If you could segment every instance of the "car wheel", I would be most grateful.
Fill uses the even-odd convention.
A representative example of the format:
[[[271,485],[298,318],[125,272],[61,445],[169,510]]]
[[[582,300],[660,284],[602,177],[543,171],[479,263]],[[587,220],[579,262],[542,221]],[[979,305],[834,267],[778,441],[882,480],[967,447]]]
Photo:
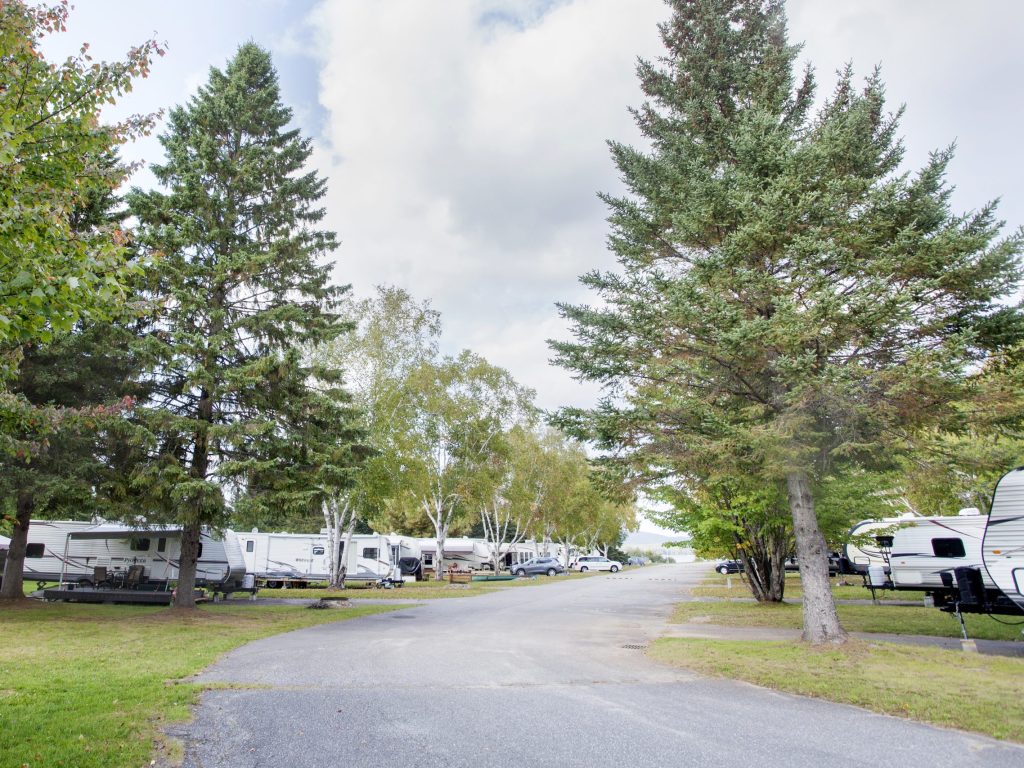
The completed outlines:
[[[716,569],[719,574],[725,575],[729,572],[727,566],[723,565],[721,566],[720,566]]]
[[[610,570],[612,573],[616,573],[619,569],[618,566],[613,566],[615,565],[611,566]]]
[[[520,569],[515,572],[515,575],[522,577],[526,576],[526,572],[524,569]]]
[[[588,571],[588,567],[586,566],[581,566],[580,568],[580,572],[586,572]]]
[[[553,568],[549,568],[546,573],[549,577],[552,576],[556,575],[557,571]]]

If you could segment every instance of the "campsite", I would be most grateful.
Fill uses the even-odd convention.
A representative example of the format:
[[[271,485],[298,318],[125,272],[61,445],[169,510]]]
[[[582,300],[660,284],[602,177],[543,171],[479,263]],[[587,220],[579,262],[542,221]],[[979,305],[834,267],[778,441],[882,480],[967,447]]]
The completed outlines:
[[[1020,185],[1024,3],[1013,0],[864,0],[824,3],[808,0],[234,0],[139,3],[126,0],[0,0],[0,768],[242,768],[328,765],[469,768],[871,764],[958,768],[1024,765],[1024,185]]]

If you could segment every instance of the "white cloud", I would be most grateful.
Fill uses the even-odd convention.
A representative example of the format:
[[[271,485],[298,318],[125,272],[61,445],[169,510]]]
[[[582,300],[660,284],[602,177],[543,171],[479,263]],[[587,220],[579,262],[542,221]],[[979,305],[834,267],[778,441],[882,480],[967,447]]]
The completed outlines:
[[[547,368],[546,336],[562,335],[553,302],[582,297],[575,283],[580,272],[612,262],[604,247],[603,208],[595,193],[619,186],[604,142],[610,138],[637,139],[626,107],[640,100],[633,66],[637,55],[658,53],[657,22],[667,14],[661,2],[623,3],[616,0],[581,0],[540,11],[534,3],[325,2],[315,20],[322,32],[321,102],[330,116],[320,163],[330,178],[329,217],[343,240],[337,276],[365,293],[374,283],[391,282],[432,300],[444,314],[451,347],[472,347],[537,389],[545,408],[581,398],[565,372]]]

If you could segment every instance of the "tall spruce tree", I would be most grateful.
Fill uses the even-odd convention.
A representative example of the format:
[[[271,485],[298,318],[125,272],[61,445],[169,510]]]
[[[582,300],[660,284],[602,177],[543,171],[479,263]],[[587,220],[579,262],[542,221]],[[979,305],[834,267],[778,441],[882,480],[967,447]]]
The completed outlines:
[[[841,72],[833,95],[813,114],[814,81],[810,69],[794,78],[798,47],[788,44],[781,0],[674,0],[670,20],[660,27],[667,56],[637,67],[646,101],[634,116],[650,147],[648,151],[611,143],[612,156],[629,190],[625,197],[606,197],[620,272],[587,274],[582,281],[601,296],[603,307],[562,306],[576,341],[553,344],[560,364],[609,387],[609,398],[593,411],[563,410],[560,423],[626,458],[639,478],[671,472],[686,483],[711,468],[721,475],[752,464],[765,483],[785,483],[803,582],[804,639],[814,643],[844,641],[827,578],[827,550],[815,512],[815,486],[838,463],[883,456],[890,435],[951,416],[970,364],[985,352],[975,330],[1019,279],[1020,232],[1001,241],[993,203],[964,216],[951,213],[945,177],[952,150],[937,151],[916,175],[902,172],[903,146],[897,135],[899,114],[886,113],[883,84],[877,71],[858,90],[851,69]]]
[[[311,153],[310,142],[288,127],[292,112],[281,103],[277,77],[268,53],[254,44],[243,44],[224,70],[211,69],[208,83],[184,106],[171,110],[168,130],[161,138],[168,159],[152,169],[165,191],[133,191],[128,200],[139,221],[138,242],[161,257],[151,288],[161,307],[156,330],[143,345],[151,360],[154,394],[139,415],[157,437],[149,465],[136,482],[148,491],[153,509],[182,525],[182,547],[176,606],[191,607],[201,527],[223,525],[230,511],[229,500],[244,487],[246,477],[265,477],[290,449],[285,433],[294,423],[296,398],[303,398],[312,372],[298,350],[326,342],[347,328],[333,312],[343,289],[328,285],[330,266],[321,260],[337,247],[334,233],[316,228],[324,213],[316,204],[325,193],[325,181],[303,167]]]

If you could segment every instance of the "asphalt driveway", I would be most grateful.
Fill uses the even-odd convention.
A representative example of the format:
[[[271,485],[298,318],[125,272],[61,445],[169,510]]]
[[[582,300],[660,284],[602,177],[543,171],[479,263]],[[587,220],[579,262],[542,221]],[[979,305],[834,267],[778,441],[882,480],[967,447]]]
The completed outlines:
[[[192,723],[171,732],[186,744],[185,768],[420,767],[557,767],[754,765],[792,768],[885,763],[898,766],[1024,766],[1024,748],[866,712],[860,709],[773,692],[741,683],[708,679],[650,662],[642,649],[663,631],[665,620],[685,587],[699,582],[709,565],[654,566],[531,588],[514,588],[474,598],[435,601],[418,607],[274,636],[238,649],[201,675],[200,681],[244,686],[205,692]]]

